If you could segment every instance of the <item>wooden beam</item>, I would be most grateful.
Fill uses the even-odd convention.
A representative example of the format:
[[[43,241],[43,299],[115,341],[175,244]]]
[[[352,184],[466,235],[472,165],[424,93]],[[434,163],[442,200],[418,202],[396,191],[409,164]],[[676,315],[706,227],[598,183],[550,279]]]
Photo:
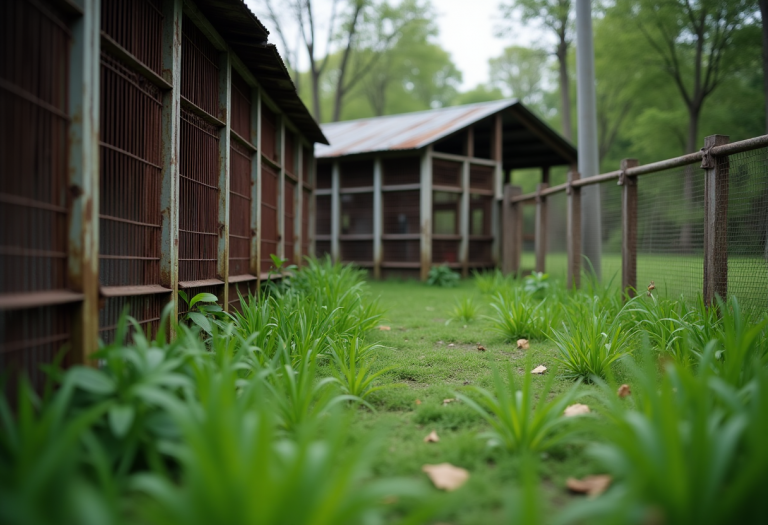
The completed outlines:
[[[729,160],[727,156],[721,157],[706,156],[702,160],[702,166],[705,170],[705,222],[704,245],[704,284],[703,289],[705,304],[709,307],[714,305],[718,296],[724,300],[727,298],[728,263],[727,251],[728,245],[727,227],[728,215],[729,176]],[[705,154],[710,148],[724,145],[729,142],[729,137],[722,135],[712,135],[705,138],[704,149]]]
[[[262,196],[261,188],[262,184],[261,141],[261,93],[259,88],[251,88],[251,141],[258,151],[252,156],[251,169],[251,214],[250,225],[251,229],[250,236],[250,272],[258,278],[256,289],[260,289],[261,283],[260,277],[261,273],[261,206]]]
[[[580,287],[581,261],[581,188],[571,186],[567,191],[567,225],[566,229],[567,239],[567,288],[572,289]],[[568,181],[572,183],[573,181],[578,180],[579,176],[576,166],[572,166],[571,170],[568,174]]]
[[[430,145],[422,149],[420,175],[421,179],[420,200],[420,231],[421,235],[420,252],[420,266],[421,270],[420,275],[422,281],[426,281],[432,265],[432,165],[432,146]]]
[[[295,172],[298,180],[295,194],[294,243],[294,256],[295,264],[301,266],[303,259],[303,230],[303,211],[304,189],[303,158],[303,145],[297,135]]]
[[[502,220],[501,230],[502,236],[502,272],[506,275],[519,272],[520,262],[522,239],[522,206],[511,202],[513,197],[522,193],[522,189],[518,186],[513,186],[507,183],[504,187],[504,194],[502,202],[502,210],[501,214]]]
[[[540,192],[548,188],[548,183],[542,182],[537,185],[537,197],[535,215],[535,271],[544,273],[546,270],[547,233],[548,226],[547,221],[547,197],[540,195]]]
[[[227,311],[229,303],[229,254],[230,208],[230,176],[231,160],[230,156],[231,124],[231,66],[230,55],[227,51],[220,53],[219,62],[219,89],[218,116],[225,124],[219,131],[218,221],[217,277],[224,282],[224,287],[222,300],[222,308]]]
[[[468,277],[469,267],[469,246],[470,224],[470,195],[469,191],[470,181],[470,167],[469,162],[465,160],[462,164],[461,179],[461,185],[462,191],[461,196],[459,222],[459,232],[461,236],[459,251],[459,261],[461,264],[463,278]],[[468,143],[468,147],[470,147],[472,133],[470,128]]]
[[[285,248],[285,240],[286,236],[285,225],[285,123],[283,115],[278,115],[278,141],[280,165],[279,169],[278,192],[277,209],[278,217],[278,238],[277,255],[282,259],[286,259]]]
[[[637,222],[638,208],[637,197],[638,193],[637,186],[637,179],[624,174],[623,181],[621,177],[619,183],[622,187],[622,290],[626,299],[636,296],[637,286]],[[621,164],[622,172],[639,164],[637,159],[622,159]]]

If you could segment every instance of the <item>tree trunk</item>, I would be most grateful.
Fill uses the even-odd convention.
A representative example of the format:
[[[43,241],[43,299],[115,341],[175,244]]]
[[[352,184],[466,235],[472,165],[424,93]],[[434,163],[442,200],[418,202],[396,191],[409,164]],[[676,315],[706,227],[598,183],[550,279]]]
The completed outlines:
[[[688,132],[686,144],[686,153],[691,153],[697,150],[697,139],[699,118],[701,109],[701,104],[693,103],[689,108],[689,119]],[[690,165],[685,168],[683,187],[683,207],[688,211],[693,208],[693,180],[696,169],[696,165]],[[683,253],[688,253],[692,252],[693,243],[692,238],[692,224],[689,222],[684,222],[681,227],[679,243],[680,248]]]
[[[763,60],[764,90],[764,98],[766,118],[766,132],[768,135],[768,0],[759,0],[762,19]]]
[[[564,137],[570,141],[572,137],[571,108],[569,86],[569,77],[567,67],[567,58],[568,44],[562,36],[557,49],[556,55],[559,63],[559,84],[561,96],[562,126],[562,132]]]
[[[321,114],[320,97],[320,73],[318,72],[314,62],[311,65],[311,71],[310,71],[312,83],[312,91],[313,111],[315,120],[319,123],[322,122]]]

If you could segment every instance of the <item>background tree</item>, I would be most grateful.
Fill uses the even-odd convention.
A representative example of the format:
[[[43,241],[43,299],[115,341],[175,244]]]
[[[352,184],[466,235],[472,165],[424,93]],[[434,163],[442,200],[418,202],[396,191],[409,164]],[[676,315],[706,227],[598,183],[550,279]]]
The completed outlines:
[[[556,44],[554,52],[558,62],[558,73],[561,111],[562,133],[568,140],[572,138],[570,87],[568,64],[569,49],[572,41],[572,5],[570,0],[511,0],[500,5],[502,16],[510,23],[514,24],[518,20],[523,23],[534,23],[554,33],[556,37]],[[509,34],[509,24],[506,31],[501,34]]]
[[[544,100],[544,94],[549,84],[549,54],[544,50],[519,46],[506,47],[501,56],[489,60],[490,81],[492,85],[500,89],[505,95],[516,98],[528,106],[541,106]]]

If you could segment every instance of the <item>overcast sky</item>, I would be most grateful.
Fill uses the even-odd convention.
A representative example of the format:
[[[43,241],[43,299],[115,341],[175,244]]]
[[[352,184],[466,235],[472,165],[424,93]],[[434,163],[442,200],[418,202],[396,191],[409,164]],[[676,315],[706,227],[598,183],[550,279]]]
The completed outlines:
[[[499,24],[498,16],[500,0],[431,0],[438,14],[437,23],[439,27],[439,44],[450,53],[454,62],[463,75],[462,90],[472,89],[478,84],[488,82],[488,58],[500,55],[503,48],[512,43],[510,39],[502,39],[494,37],[495,29]],[[272,33],[269,41],[281,46],[278,38],[264,15],[263,1],[259,0],[246,0],[246,2]],[[516,35],[515,44],[530,45],[535,33],[523,29]],[[315,1],[314,6],[321,18],[329,18],[323,10],[324,4],[331,4],[327,1]],[[300,68],[307,67],[301,60]],[[274,5],[279,5],[281,0],[276,0]]]

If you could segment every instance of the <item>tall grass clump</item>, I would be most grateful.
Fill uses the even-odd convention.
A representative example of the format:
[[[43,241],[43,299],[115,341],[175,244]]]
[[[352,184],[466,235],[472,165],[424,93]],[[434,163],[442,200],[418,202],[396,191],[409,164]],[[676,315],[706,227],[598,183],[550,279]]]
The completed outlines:
[[[370,355],[379,345],[367,344],[357,337],[348,342],[334,343],[331,348],[333,373],[343,393],[350,396],[352,400],[361,402],[372,409],[373,407],[365,400],[369,395],[377,391],[392,387],[395,385],[376,385],[377,380],[392,369],[391,367],[381,369],[376,371],[372,369],[372,360]]]
[[[488,317],[493,330],[501,334],[509,341],[513,341],[519,338],[540,339],[545,337],[552,323],[553,311],[550,305],[546,305],[546,299],[539,301],[535,300],[515,286],[506,291],[497,293],[490,307],[495,311],[495,315]]]
[[[491,271],[479,272],[473,269],[473,277],[475,285],[482,295],[489,295],[494,294],[504,288],[507,288],[513,280],[513,276],[504,276],[502,272],[497,268]]]
[[[610,312],[601,309],[599,301],[595,300],[590,307],[576,306],[569,309],[568,321],[563,322],[561,330],[552,330],[550,337],[560,353],[557,359],[563,366],[568,376],[579,377],[590,381],[593,376],[605,378],[611,364],[631,353],[630,342],[634,331],[625,327],[622,322],[622,312],[612,316]]]
[[[470,297],[465,297],[460,299],[456,298],[454,305],[448,313],[448,320],[446,321],[446,325],[454,321],[468,323],[474,321],[478,316],[481,308],[479,304]]]
[[[488,422],[492,430],[484,436],[489,438],[489,444],[502,446],[511,452],[537,452],[546,450],[562,439],[564,434],[557,432],[565,420],[563,413],[566,407],[575,399],[579,383],[575,384],[565,393],[550,400],[549,396],[555,374],[550,374],[541,392],[534,395],[529,363],[524,371],[522,384],[519,383],[512,368],[508,365],[505,378],[495,368],[493,372],[493,391],[475,386],[466,388],[471,395],[456,394],[459,398],[472,408]]]

